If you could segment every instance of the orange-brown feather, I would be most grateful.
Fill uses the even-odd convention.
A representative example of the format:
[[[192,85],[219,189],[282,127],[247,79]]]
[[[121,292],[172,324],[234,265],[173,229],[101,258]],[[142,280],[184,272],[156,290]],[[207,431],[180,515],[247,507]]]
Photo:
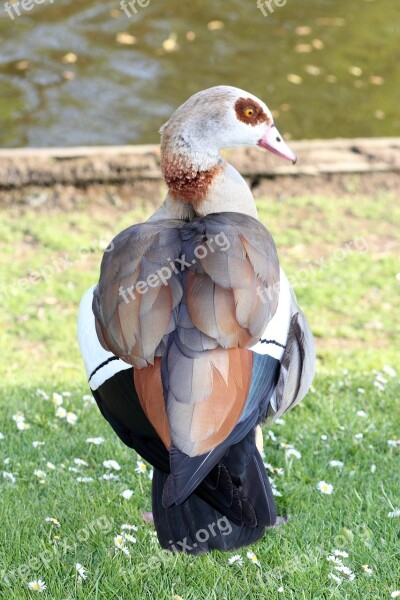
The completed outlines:
[[[161,439],[168,450],[171,444],[170,431],[168,417],[165,406],[161,376],[161,359],[157,357],[154,362],[154,364],[142,369],[134,369],[134,377],[135,387],[138,394],[141,405],[146,415]]]

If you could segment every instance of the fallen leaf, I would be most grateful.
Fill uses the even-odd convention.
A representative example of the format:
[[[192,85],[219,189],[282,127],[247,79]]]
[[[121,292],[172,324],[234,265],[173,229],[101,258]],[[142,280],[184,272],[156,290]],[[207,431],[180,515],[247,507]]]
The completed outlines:
[[[356,66],[353,66],[349,67],[349,73],[356,77],[360,77],[361,76],[363,71],[362,70],[360,67]]]
[[[371,76],[370,78],[370,82],[374,85],[383,85],[384,83],[384,78],[379,76]]]
[[[68,64],[76,63],[78,58],[76,54],[72,52],[69,52],[62,57],[62,62]]]
[[[319,67],[312,65],[306,65],[304,68],[305,71],[309,74],[315,76],[317,76],[321,74],[321,70]]]
[[[319,39],[315,39],[311,41],[312,45],[315,49],[319,50],[324,48],[324,43]]]
[[[191,31],[188,31],[186,34],[186,39],[189,41],[194,41],[196,39],[196,35],[195,32]]]
[[[18,62],[17,62],[15,66],[17,70],[25,70],[30,66],[30,62],[27,60],[22,60]]]
[[[135,36],[125,32],[118,32],[116,36],[116,41],[121,44],[128,45],[132,45],[136,43],[136,39]]]
[[[207,24],[207,28],[211,31],[224,29],[225,25],[222,21],[218,20],[213,20],[215,21],[211,21]]]
[[[295,32],[296,34],[301,36],[310,34],[312,30],[311,27],[307,26],[298,26],[297,28],[296,26]]]
[[[302,83],[302,79],[299,75],[293,74],[288,74],[287,76],[287,80],[291,83],[298,85]]]
[[[169,37],[165,40],[162,43],[163,49],[167,52],[171,52],[176,51],[179,47],[179,46],[177,42],[177,34],[175,33],[171,33]]]
[[[295,52],[300,53],[307,53],[312,52],[312,46],[309,44],[299,44],[295,46]]]

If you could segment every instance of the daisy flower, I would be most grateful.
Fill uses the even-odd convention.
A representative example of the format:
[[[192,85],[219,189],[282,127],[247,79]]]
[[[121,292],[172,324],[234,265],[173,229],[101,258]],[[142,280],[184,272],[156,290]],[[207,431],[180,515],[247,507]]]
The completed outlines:
[[[388,365],[384,365],[383,370],[385,373],[391,377],[395,377],[396,376],[396,372],[393,368]]]
[[[52,399],[52,403],[56,406],[58,406],[62,405],[63,401],[63,399],[62,395],[57,393],[53,393]]]
[[[395,510],[388,513],[388,517],[391,518],[399,517],[400,515],[400,508],[395,509]]]
[[[136,543],[137,542],[137,538],[132,535],[127,533],[124,533],[122,534],[125,540],[132,543]]]
[[[41,397],[42,399],[47,400],[49,399],[49,397],[47,393],[43,390],[41,389],[37,389],[36,391],[37,395]]]
[[[333,553],[335,556],[339,556],[344,558],[348,558],[349,556],[349,554],[345,551],[340,550],[336,549],[333,552]]]
[[[344,467],[344,463],[342,461],[336,460],[332,460],[329,462],[329,466],[340,469]]]
[[[125,542],[125,538],[121,535],[117,535],[114,539],[114,544],[117,549],[123,552],[128,555],[131,555],[127,547],[126,549]]]
[[[78,573],[79,578],[82,579],[86,579],[87,577],[86,571],[85,567],[81,564],[80,563],[76,563],[75,566],[75,568]]]
[[[324,494],[331,495],[333,492],[333,486],[324,481],[320,481],[317,485],[317,489],[322,493]]]
[[[18,412],[16,414],[12,415],[12,419],[17,423],[20,422],[24,422],[25,420],[25,418],[23,414],[24,413]]]
[[[55,414],[55,416],[61,419],[62,419],[66,418],[67,414],[67,412],[65,408],[61,406],[59,406],[56,411]]]
[[[374,464],[372,464],[370,468],[370,470],[372,474],[376,472],[376,465]]]
[[[92,482],[95,480],[91,477],[77,477],[76,481],[82,483],[87,483]]]
[[[400,445],[400,440],[396,439],[392,439],[387,441],[388,445],[393,446],[391,447],[395,447],[399,445]]]
[[[120,479],[118,475],[116,475],[113,473],[106,473],[102,475],[101,478],[105,480],[114,480],[118,481]]]
[[[22,431],[30,428],[30,425],[27,423],[23,421],[17,421],[16,424],[18,429]]]
[[[400,597],[400,590],[396,590],[391,592],[391,598],[395,598]]]
[[[371,574],[372,576],[372,569],[366,564],[362,565],[361,566],[362,570],[363,568],[364,573],[365,573],[370,576]]]
[[[34,441],[33,440],[32,445],[35,448],[39,448],[37,447],[45,445],[45,441]]]
[[[247,558],[254,564],[260,567],[261,565],[257,557],[254,553],[253,551],[248,551],[247,554]]]
[[[367,418],[368,416],[368,414],[364,411],[362,410],[358,410],[360,411],[356,411],[358,412],[356,413],[358,417]]]
[[[4,479],[11,481],[11,483],[15,484],[16,482],[16,477],[10,472],[3,471],[2,474]]]
[[[242,564],[243,566],[243,560],[241,556],[237,554],[229,558],[228,561],[229,565],[237,564],[241,566]]]
[[[363,434],[364,433],[358,433],[354,435],[354,438],[357,439],[362,439],[364,437]]]
[[[43,481],[45,480],[47,476],[45,472],[41,470],[37,469],[35,470],[34,471],[34,475],[38,477],[39,479]]]
[[[78,419],[77,415],[75,413],[71,412],[67,412],[66,414],[66,418],[67,422],[71,425],[75,425]]]
[[[335,566],[335,570],[336,570],[346,576],[346,577],[349,581],[353,581],[355,579],[355,575],[351,570],[351,569],[346,566],[342,565],[337,565],[339,566]]]
[[[124,499],[129,500],[132,496],[135,493],[131,490],[127,489],[128,490],[125,490],[120,494]]]
[[[87,444],[88,443],[91,443],[95,445],[99,445],[103,443],[104,443],[105,439],[101,437],[90,437],[86,439]]]
[[[56,519],[52,517],[46,517],[45,520],[45,522],[50,523],[57,527],[60,527],[60,522]]]
[[[39,579],[40,580],[34,580],[28,583],[28,588],[33,591],[37,591],[37,592],[41,593],[45,591],[47,586],[46,585],[44,581]]]
[[[108,469],[113,469],[118,471],[122,468],[121,467],[117,461],[113,460],[107,460],[103,461],[103,466]]]
[[[127,530],[134,531],[138,531],[138,527],[136,525],[124,524],[121,526],[121,530]]]
[[[0,440],[5,439],[5,438],[4,434],[0,432]]]
[[[136,473],[142,474],[146,472],[147,467],[145,463],[141,461],[137,461],[137,466],[135,470]]]
[[[89,466],[87,462],[82,459],[78,458],[75,458],[74,461],[74,463],[80,466]]]
[[[341,565],[343,564],[341,559],[338,556],[330,555],[327,557],[327,561],[331,562],[337,565]]]
[[[294,448],[293,447],[289,447],[286,451],[286,457],[289,458],[293,456],[293,457],[297,459],[301,459],[302,456],[300,452]]]

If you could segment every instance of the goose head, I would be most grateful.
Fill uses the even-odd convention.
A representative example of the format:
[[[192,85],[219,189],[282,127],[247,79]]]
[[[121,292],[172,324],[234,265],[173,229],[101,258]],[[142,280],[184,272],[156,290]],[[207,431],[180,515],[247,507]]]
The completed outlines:
[[[174,112],[168,122],[163,125],[160,130],[162,138],[161,144],[162,170],[170,191],[175,197],[185,195],[190,198],[194,193],[198,198],[218,173],[222,161],[220,154],[221,149],[244,146],[258,146],[292,162],[296,162],[296,156],[283,140],[274,123],[273,116],[264,102],[249,92],[230,86],[217,86],[198,92],[192,96]]]

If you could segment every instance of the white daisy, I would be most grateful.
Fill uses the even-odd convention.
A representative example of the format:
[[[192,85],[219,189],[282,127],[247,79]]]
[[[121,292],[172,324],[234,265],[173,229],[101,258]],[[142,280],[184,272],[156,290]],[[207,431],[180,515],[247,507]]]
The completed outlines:
[[[9,481],[14,484],[16,483],[16,477],[10,472],[3,471],[2,474],[4,479]]]
[[[71,397],[72,393],[71,395],[71,392],[67,391],[63,391],[62,394],[62,396],[67,397]]]
[[[43,480],[47,477],[46,473],[42,470],[37,469],[35,470],[34,471],[34,475],[36,475],[39,479]]]
[[[396,590],[391,592],[391,597],[394,598],[400,597],[400,590]]]
[[[56,406],[61,406],[63,402],[63,398],[61,394],[55,393],[53,393],[52,399],[52,403]]]
[[[138,527],[136,525],[132,525],[128,524],[124,523],[126,524],[121,525],[121,530],[125,530],[138,531]]]
[[[65,408],[61,406],[59,406],[56,411],[55,414],[55,416],[61,419],[62,419],[66,418],[67,414],[67,412]]]
[[[253,551],[248,551],[247,554],[247,558],[254,564],[260,567],[261,565],[257,557],[254,553]]]
[[[137,542],[137,538],[132,535],[127,533],[123,533],[123,536],[125,540],[132,543],[136,543]]]
[[[55,526],[58,527],[60,527],[60,522],[56,519],[52,517],[46,517],[45,520],[45,522],[50,523]]]
[[[132,496],[135,493],[131,490],[127,489],[128,490],[125,490],[120,494],[124,499],[129,500]]]
[[[358,433],[354,435],[354,438],[357,439],[362,439],[363,437],[363,433]]]
[[[370,468],[370,470],[372,474],[376,472],[376,465],[374,464],[372,464]]]
[[[20,422],[24,422],[25,420],[25,418],[23,414],[24,413],[18,412],[16,414],[12,415],[12,419],[17,423]]]
[[[391,377],[395,377],[396,376],[396,372],[392,367],[388,365],[384,365],[383,370],[385,373]]]
[[[46,585],[44,581],[39,579],[40,580],[34,580],[28,583],[28,588],[33,591],[37,591],[37,592],[41,593],[45,591],[47,586]]]
[[[358,417],[367,418],[368,416],[368,414],[364,411],[362,410],[358,410],[360,411],[356,411],[358,412],[356,413]]]
[[[326,441],[328,438],[328,436],[324,434],[323,433],[320,437],[322,441]]]
[[[335,556],[339,556],[344,558],[348,558],[349,556],[349,554],[345,551],[340,550],[336,549],[333,552],[333,553]]]
[[[334,563],[336,565],[343,565],[342,561],[338,556],[330,555],[327,557],[327,561]]]
[[[34,441],[33,440],[32,445],[35,448],[39,448],[37,447],[45,445],[45,441]]]
[[[358,393],[363,394],[365,393],[365,389],[361,387],[358,387],[357,390]]]
[[[388,445],[392,446],[390,447],[395,447],[399,445],[400,445],[400,439],[392,439],[387,441]]]
[[[82,483],[87,483],[92,482],[95,480],[91,477],[77,477],[76,481]]]
[[[101,437],[90,437],[86,439],[87,444],[88,443],[91,443],[95,445],[99,445],[103,443],[104,443],[105,439]]]
[[[147,467],[147,465],[142,461],[137,461],[137,466],[134,471],[141,474],[146,473]]]
[[[71,425],[75,425],[78,419],[77,415],[75,413],[71,412],[67,412],[66,417],[67,422]]]
[[[342,461],[336,460],[331,460],[329,464],[329,466],[340,469],[344,467],[344,463]]]
[[[286,451],[286,457],[289,458],[293,456],[293,457],[297,459],[301,459],[302,456],[300,452],[294,448],[288,448]]]
[[[322,493],[324,494],[331,495],[333,492],[333,486],[324,481],[320,481],[317,485],[317,489]]]
[[[114,544],[117,549],[123,552],[128,555],[130,555],[130,553],[128,549],[125,545],[125,539],[123,535],[117,535],[114,539]]]
[[[361,567],[365,573],[369,576],[372,575],[373,572],[371,568],[366,564],[362,565],[361,566]]]
[[[5,439],[6,435],[5,437],[4,434],[0,432],[0,440],[1,440]]]
[[[114,480],[118,481],[120,478],[119,476],[111,472],[112,473],[106,473],[101,476],[102,479],[107,480]]]
[[[23,421],[17,421],[16,424],[18,429],[22,431],[30,428],[30,425],[27,423]]]
[[[75,464],[82,466],[89,466],[87,462],[84,460],[79,458],[75,458],[74,461]]]
[[[243,560],[241,556],[237,554],[229,558],[228,561],[229,565],[237,564],[241,566],[242,564],[243,566]]]
[[[113,460],[107,460],[103,461],[103,466],[108,469],[113,469],[118,471],[122,468],[121,467],[117,461]]]
[[[47,393],[43,390],[41,389],[37,389],[36,392],[42,399],[47,400],[49,399],[49,397]]]
[[[400,508],[395,509],[395,510],[388,513],[388,517],[391,518],[399,517],[400,515]]]

